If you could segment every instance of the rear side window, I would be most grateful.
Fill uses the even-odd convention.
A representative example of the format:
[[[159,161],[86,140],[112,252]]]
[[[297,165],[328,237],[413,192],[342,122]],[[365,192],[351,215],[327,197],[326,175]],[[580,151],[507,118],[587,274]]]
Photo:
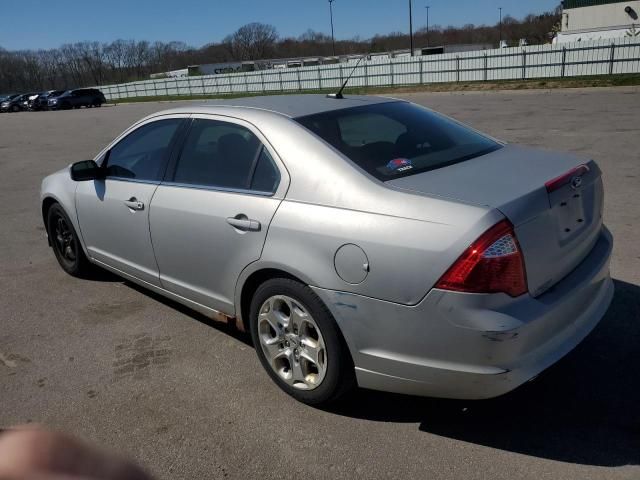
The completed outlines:
[[[165,119],[144,125],[132,132],[119,142],[109,151],[106,168],[108,177],[153,181],[161,180],[172,140],[182,122],[182,119]]]
[[[196,119],[191,127],[175,169],[173,182],[189,185],[269,192],[275,191],[279,178],[277,171],[268,153],[259,140],[251,131],[241,125],[214,120]]]
[[[501,148],[499,143],[456,122],[429,110],[407,102],[390,102],[327,112],[295,119],[300,123],[334,147],[365,171],[382,181],[394,179],[444,167],[480,156]]]
[[[267,150],[263,147],[260,155],[259,155],[250,186],[251,190],[263,192],[275,192],[280,179],[279,171],[277,170],[271,157]]]

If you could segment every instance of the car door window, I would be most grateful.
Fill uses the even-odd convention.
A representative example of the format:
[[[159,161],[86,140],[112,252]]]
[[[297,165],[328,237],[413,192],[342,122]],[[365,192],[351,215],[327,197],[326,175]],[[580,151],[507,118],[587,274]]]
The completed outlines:
[[[156,121],[145,125],[132,132],[110,149],[107,159],[106,170],[106,177],[131,179],[149,181],[160,181],[164,172],[164,167],[172,140],[183,120],[179,118]]]
[[[252,178],[250,188],[255,191],[272,193],[276,191],[280,178],[279,172],[274,163],[267,149],[263,147],[257,162]]]
[[[184,147],[176,166],[173,181],[182,184],[247,190],[254,188],[261,191],[273,191],[279,178],[277,170],[260,141],[253,133],[243,126],[222,121],[197,119],[193,124],[185,142]]]

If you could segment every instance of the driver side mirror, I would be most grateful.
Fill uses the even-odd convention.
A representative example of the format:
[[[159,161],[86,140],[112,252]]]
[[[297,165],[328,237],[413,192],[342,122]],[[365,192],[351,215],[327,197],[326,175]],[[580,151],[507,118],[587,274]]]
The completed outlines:
[[[103,169],[93,160],[85,160],[83,161],[77,162],[71,165],[70,171],[72,180],[77,181],[84,181],[104,179],[105,175]]]

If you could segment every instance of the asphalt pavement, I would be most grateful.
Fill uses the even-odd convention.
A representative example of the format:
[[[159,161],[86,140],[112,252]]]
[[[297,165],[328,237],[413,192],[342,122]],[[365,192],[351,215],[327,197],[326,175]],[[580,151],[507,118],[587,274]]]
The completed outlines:
[[[611,308],[595,331],[573,352],[534,381],[501,398],[479,402],[439,400],[360,391],[339,406],[324,411],[301,405],[281,392],[263,371],[248,339],[174,303],[106,273],[92,281],[74,279],[60,270],[44,237],[38,194],[42,177],[72,162],[93,157],[102,147],[134,121],[151,112],[177,105],[164,103],[136,104],[70,111],[0,114],[0,427],[34,422],[73,433],[136,459],[160,479],[280,478],[529,479],[640,479],[640,89],[634,88],[611,89],[407,94],[402,96],[440,111],[502,139],[545,148],[570,151],[598,161],[603,171],[606,192],[605,221],[616,239],[611,268],[617,291]]]

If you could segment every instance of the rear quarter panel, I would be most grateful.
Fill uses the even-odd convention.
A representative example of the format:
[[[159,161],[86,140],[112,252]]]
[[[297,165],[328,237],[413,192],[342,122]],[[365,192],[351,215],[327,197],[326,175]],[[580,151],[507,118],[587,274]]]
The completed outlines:
[[[408,305],[416,305],[461,253],[475,238],[501,217],[497,211],[487,211],[481,215],[474,209],[476,217],[468,223],[453,221],[449,223],[433,222],[367,212],[344,209],[285,200],[280,206],[270,226],[266,244],[260,262],[279,267],[297,276],[312,286],[353,293]],[[369,271],[363,282],[356,284],[348,283],[337,274],[334,261],[337,250],[345,244],[354,244],[363,249],[367,256]],[[413,201],[428,200],[418,198]]]

